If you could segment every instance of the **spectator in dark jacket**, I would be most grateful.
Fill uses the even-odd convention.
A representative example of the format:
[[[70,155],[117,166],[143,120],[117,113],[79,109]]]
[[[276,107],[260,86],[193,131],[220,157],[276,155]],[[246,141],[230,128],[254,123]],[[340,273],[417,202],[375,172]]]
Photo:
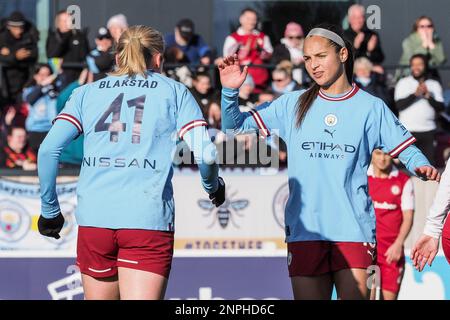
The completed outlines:
[[[37,43],[39,39],[38,33],[34,26],[29,22],[25,18],[20,12],[14,12],[4,22],[0,30],[0,61],[3,70],[2,75],[2,84],[1,89],[3,98],[6,104],[10,104],[18,105],[20,101],[20,97],[23,86],[28,80],[31,74],[31,70],[38,57]]]
[[[195,27],[193,22],[189,19],[182,19],[177,24],[173,33],[166,35],[165,42],[167,50],[170,50],[174,47],[180,49],[182,56],[179,60],[182,62],[186,62],[197,65],[198,64],[208,65],[212,62],[211,57],[211,49],[205,42],[201,36],[195,33]]]
[[[95,41],[96,45],[96,49],[92,50],[89,54],[86,60],[88,65],[89,70],[93,75],[94,82],[106,76],[106,73],[112,71],[114,66],[115,58],[112,49],[113,43],[113,39],[108,29],[104,27],[101,27],[98,32]]]
[[[373,71],[373,65],[370,60],[364,57],[362,57],[355,60],[354,67],[355,82],[360,88],[369,93],[383,100],[393,113],[398,116],[398,111],[395,105],[394,100],[387,87],[384,80],[384,75],[377,73]]]
[[[36,164],[37,158],[35,153],[27,146],[26,133],[25,129],[22,127],[11,127],[8,132],[7,141],[1,149],[0,152],[0,167],[4,167],[12,169],[36,170]]]
[[[355,51],[355,58],[362,57],[367,57],[373,64],[381,64],[384,59],[384,55],[381,46],[378,34],[374,31],[367,28],[365,18],[365,9],[363,5],[355,4],[348,9],[348,21],[350,25],[350,28],[344,31],[344,37],[353,44]]]
[[[214,94],[214,90],[212,89],[210,76],[206,73],[199,73],[194,76],[192,84],[193,84],[191,91],[192,94],[201,108],[205,119],[207,116],[207,108],[211,101],[215,98]]]
[[[56,31],[49,31],[46,47],[47,55],[53,67],[59,65],[59,63],[52,63],[55,57],[57,61],[62,60],[61,68],[62,68],[61,80],[62,82],[61,87],[63,88],[68,84],[78,79],[80,73],[83,68],[87,54],[89,53],[89,46],[86,31],[79,30],[75,29],[71,22],[71,18],[66,11],[61,11],[56,15],[55,22]],[[55,70],[54,71],[59,72],[59,70]]]

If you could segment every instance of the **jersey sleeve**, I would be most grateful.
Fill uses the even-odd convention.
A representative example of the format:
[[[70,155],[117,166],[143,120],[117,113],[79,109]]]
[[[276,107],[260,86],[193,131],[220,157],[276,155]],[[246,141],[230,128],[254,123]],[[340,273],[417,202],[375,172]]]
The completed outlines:
[[[207,122],[205,121],[202,113],[198,104],[192,95],[186,87],[182,86],[180,91],[177,94],[177,105],[176,126],[179,138],[183,139],[186,133],[196,127],[203,126],[207,126]]]
[[[450,210],[450,161],[448,161],[445,169],[441,176],[441,180],[438,187],[437,191],[425,223],[424,234],[437,238],[441,236],[444,223],[447,215]]]
[[[395,158],[404,150],[414,143],[416,140],[408,130],[403,125],[386,105],[382,100],[378,99],[371,114],[372,117],[371,122],[371,129],[368,135],[368,139],[373,141],[372,142],[373,149],[379,148],[384,152],[389,154],[391,157]]]
[[[44,218],[54,218],[59,214],[60,210],[56,190],[56,179],[58,172],[59,158],[64,148],[74,139],[79,135],[79,133],[75,126],[67,121],[57,121],[52,127],[44,140],[40,146],[38,154],[38,173],[40,186],[41,206],[41,213]]]
[[[205,191],[210,194],[216,191],[218,187],[218,173],[219,169],[216,161],[217,153],[215,146],[212,142],[206,130],[207,123],[204,119],[200,108],[190,92],[183,86],[181,94],[177,95],[177,101],[178,111],[176,123],[179,138],[185,141],[191,152],[192,151],[200,172],[202,185]]]
[[[410,210],[414,210],[415,208],[415,203],[414,188],[412,178],[409,178],[407,182],[405,184],[403,188],[401,199],[401,210],[403,211]]]
[[[222,129],[226,134],[228,130],[232,130],[234,134],[241,134],[258,132],[262,137],[267,137],[275,134],[283,138],[285,137],[286,125],[293,123],[292,119],[288,120],[289,108],[297,103],[299,92],[295,92],[283,95],[272,102],[266,102],[247,112],[242,112],[239,110],[238,101],[239,89],[222,88],[222,94],[221,104],[222,110]]]
[[[84,86],[78,88],[74,90],[69,98],[66,103],[63,109],[56,117],[53,121],[53,123],[58,120],[66,121],[72,124],[77,130],[79,135],[83,134],[82,117],[82,101],[84,93]]]

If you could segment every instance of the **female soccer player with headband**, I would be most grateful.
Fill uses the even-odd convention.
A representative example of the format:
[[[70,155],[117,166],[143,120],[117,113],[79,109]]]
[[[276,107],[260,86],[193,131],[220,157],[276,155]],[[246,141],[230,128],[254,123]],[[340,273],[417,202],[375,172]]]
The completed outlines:
[[[261,105],[247,113],[240,113],[238,106],[238,90],[247,76],[247,66],[241,71],[236,55],[228,57],[219,65],[222,86],[222,127],[224,131],[231,129],[236,134],[258,132],[263,136],[278,135],[286,142],[288,150],[288,170],[290,194],[285,210],[285,230],[288,247],[288,267],[295,299],[330,299],[335,284],[339,299],[365,299],[369,297],[367,268],[375,262],[375,213],[368,192],[367,170],[370,163],[372,151],[378,148],[403,162],[409,171],[426,180],[439,180],[439,174],[413,144],[415,140],[381,100],[361,90],[352,82],[353,66],[353,55],[351,46],[333,26],[313,28],[307,36],[304,45],[305,68],[314,82],[310,89],[285,94],[271,103]]]

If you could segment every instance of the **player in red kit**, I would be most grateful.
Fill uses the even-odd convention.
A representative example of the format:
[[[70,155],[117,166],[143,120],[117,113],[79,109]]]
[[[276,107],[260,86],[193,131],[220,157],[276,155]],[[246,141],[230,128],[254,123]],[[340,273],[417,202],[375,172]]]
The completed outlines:
[[[369,193],[372,199],[376,215],[377,264],[380,268],[381,274],[381,298],[385,300],[396,300],[398,295],[404,271],[405,260],[404,249],[404,242],[412,227],[414,211],[414,193],[412,179],[407,175],[401,172],[393,165],[392,158],[380,150],[374,150],[372,157],[372,164],[369,168],[368,173]]]

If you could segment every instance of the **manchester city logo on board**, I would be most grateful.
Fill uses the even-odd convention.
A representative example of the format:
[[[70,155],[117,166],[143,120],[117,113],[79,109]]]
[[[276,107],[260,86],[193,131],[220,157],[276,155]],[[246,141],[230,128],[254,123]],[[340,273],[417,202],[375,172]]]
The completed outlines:
[[[324,121],[327,126],[332,127],[336,125],[338,121],[337,116],[333,114],[329,114],[325,116]]]
[[[4,242],[8,243],[17,242],[23,238],[27,234],[30,229],[31,221],[31,217],[24,207],[22,207],[19,203],[5,199],[0,201],[0,244]]]

